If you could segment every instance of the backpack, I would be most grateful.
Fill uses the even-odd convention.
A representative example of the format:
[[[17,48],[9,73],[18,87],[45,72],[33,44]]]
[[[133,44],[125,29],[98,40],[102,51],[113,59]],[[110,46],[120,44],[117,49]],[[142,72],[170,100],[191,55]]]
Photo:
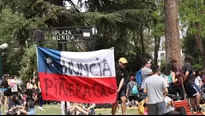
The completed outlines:
[[[134,95],[138,94],[138,88],[136,84],[132,87],[132,94]]]
[[[141,86],[142,82],[142,77],[141,70],[139,70],[136,74],[135,79],[136,77],[136,81],[139,87]]]

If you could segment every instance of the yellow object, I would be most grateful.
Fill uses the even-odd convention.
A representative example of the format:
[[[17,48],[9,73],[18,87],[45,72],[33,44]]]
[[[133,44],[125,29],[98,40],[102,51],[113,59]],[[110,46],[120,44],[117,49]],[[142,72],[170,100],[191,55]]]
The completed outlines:
[[[118,62],[125,64],[128,63],[127,60],[123,57],[121,57]]]
[[[144,114],[144,110],[145,110],[144,106],[143,106],[145,101],[143,99],[140,103],[139,101],[138,108],[138,112],[141,116],[142,115]]]

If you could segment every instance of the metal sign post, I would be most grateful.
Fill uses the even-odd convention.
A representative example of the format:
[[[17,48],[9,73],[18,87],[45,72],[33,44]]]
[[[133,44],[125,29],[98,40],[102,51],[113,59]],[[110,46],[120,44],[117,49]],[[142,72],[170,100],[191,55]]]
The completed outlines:
[[[93,46],[96,38],[95,37],[96,33],[97,35],[97,29],[93,27],[52,27],[48,28],[38,28],[32,29],[33,39],[34,37],[34,42],[41,46],[44,44],[53,44],[57,42],[58,44],[58,49],[60,44],[63,46],[60,49],[60,50],[65,51],[67,50],[66,45],[66,43],[72,43],[76,45],[78,43],[88,43],[92,45],[92,48],[91,48],[93,51]],[[67,101],[65,101],[65,115],[67,115]]]

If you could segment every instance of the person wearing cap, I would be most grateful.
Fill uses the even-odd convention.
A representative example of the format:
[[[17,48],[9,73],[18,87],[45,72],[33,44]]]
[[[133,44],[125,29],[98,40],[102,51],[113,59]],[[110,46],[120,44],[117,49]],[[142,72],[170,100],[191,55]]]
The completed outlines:
[[[118,63],[116,65],[116,80],[118,89],[117,90],[117,98],[116,102],[112,104],[112,115],[115,115],[116,111],[119,101],[121,102],[122,115],[125,115],[126,113],[126,86],[129,80],[128,76],[128,72],[125,68],[128,63],[126,59],[123,57],[121,57],[118,61]]]
[[[152,66],[151,61],[152,60],[145,60],[144,66],[141,70],[142,80],[141,90],[142,92],[145,86],[144,83],[145,79],[151,75],[152,73],[151,64]]]

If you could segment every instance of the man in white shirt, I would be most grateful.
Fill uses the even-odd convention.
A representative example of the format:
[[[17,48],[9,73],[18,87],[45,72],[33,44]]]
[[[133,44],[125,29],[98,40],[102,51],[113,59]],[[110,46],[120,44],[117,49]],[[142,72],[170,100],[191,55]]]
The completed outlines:
[[[167,84],[164,79],[163,77],[159,76],[159,68],[157,67],[153,67],[152,69],[153,75],[146,78],[145,83],[144,93],[147,93],[148,103],[147,101],[148,113],[150,115],[162,115],[164,110],[165,104],[164,100],[164,96],[168,93]]]

